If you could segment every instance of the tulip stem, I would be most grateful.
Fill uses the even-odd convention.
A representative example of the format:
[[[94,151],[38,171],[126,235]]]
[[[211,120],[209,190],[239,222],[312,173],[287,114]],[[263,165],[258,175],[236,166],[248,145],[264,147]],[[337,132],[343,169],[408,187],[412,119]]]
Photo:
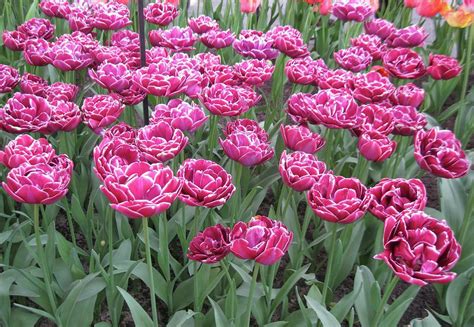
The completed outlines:
[[[156,300],[155,289],[153,274],[153,263],[152,263],[150,246],[149,237],[148,222],[148,218],[143,218],[143,227],[144,239],[146,255],[146,259],[148,268],[148,272],[150,280],[150,295],[152,311],[153,321],[153,325],[158,327],[158,316]]]
[[[56,313],[57,309],[55,298],[51,286],[50,273],[48,267],[44,250],[41,241],[39,215],[40,205],[38,204],[33,205],[34,217],[34,229],[36,242],[37,252],[39,257],[39,261],[38,263],[40,267],[43,272],[44,277],[44,281],[52,312],[56,319],[56,323],[61,326],[61,321],[56,317]]]
[[[465,324],[463,324],[466,310],[471,300],[471,297],[474,290],[474,277],[472,274],[470,277],[470,281],[468,287],[468,288],[464,296],[459,313],[458,318],[455,322],[454,326],[465,326]]]
[[[330,230],[331,236],[331,238],[328,259],[328,263],[326,271],[325,277],[322,294],[322,298],[321,302],[324,306],[325,305],[331,277],[332,273],[334,258],[335,254],[335,250],[337,238],[337,224],[333,223],[331,227],[332,227],[331,232]]]
[[[210,120],[210,129],[208,142],[209,160],[212,160],[213,151],[215,146],[217,142],[216,137],[217,139],[217,132],[218,116],[216,115],[211,115]]]
[[[115,283],[114,278],[113,255],[113,210],[109,207],[107,207],[107,213],[106,217],[108,225],[108,231],[107,229],[108,234],[109,256],[109,280],[111,288],[111,302],[115,299]],[[110,313],[113,326],[118,326],[116,319],[116,307],[111,303],[109,305],[111,311]]]
[[[254,267],[252,280],[251,283],[249,293],[248,301],[246,311],[246,317],[245,322],[247,323],[246,326],[250,326],[251,312],[251,308],[253,303],[255,291],[260,264],[256,262]]]
[[[393,275],[391,279],[387,285],[386,285],[383,296],[381,302],[380,302],[375,315],[374,318],[372,326],[376,327],[379,326],[379,321],[381,318],[383,314],[385,305],[386,305],[388,300],[397,284],[399,280],[399,278],[395,275]]]

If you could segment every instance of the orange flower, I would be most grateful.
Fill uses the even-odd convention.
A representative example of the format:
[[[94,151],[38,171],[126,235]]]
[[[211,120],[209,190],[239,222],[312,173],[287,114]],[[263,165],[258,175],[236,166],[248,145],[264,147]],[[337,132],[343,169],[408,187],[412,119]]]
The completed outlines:
[[[373,71],[377,72],[383,76],[385,77],[389,77],[390,75],[388,71],[383,67],[382,66],[374,65],[376,66],[372,66],[370,70],[371,72]]]
[[[462,7],[454,11],[451,7],[450,9],[443,13],[443,16],[446,21],[450,26],[458,28],[465,28],[471,25],[474,21],[474,13],[469,13],[471,12],[465,11]]]
[[[442,11],[446,4],[445,1],[441,0],[421,0],[416,7],[416,10],[419,15],[425,17],[432,17],[436,15]]]

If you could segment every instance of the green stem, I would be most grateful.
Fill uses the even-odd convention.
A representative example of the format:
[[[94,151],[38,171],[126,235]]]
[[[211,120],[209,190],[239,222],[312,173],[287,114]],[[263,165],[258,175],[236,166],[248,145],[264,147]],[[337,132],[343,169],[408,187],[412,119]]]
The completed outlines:
[[[393,276],[389,283],[386,285],[382,299],[378,307],[375,315],[374,318],[372,326],[375,327],[379,326],[379,321],[383,315],[385,305],[386,305],[388,300],[397,284],[399,280],[399,278],[395,275],[393,275]]]
[[[334,259],[335,253],[335,247],[337,239],[337,224],[332,224],[331,236],[331,240],[330,244],[328,261],[323,288],[322,295],[322,300],[321,302],[324,306],[326,303],[327,295],[329,288],[330,281],[332,273]]]
[[[257,280],[260,264],[256,262],[254,267],[252,281],[250,287],[249,294],[246,311],[246,317],[245,321],[247,327],[250,326],[251,312],[251,308],[254,301],[253,300],[254,297]]]
[[[461,245],[465,244],[465,241],[467,233],[470,229],[470,225],[472,218],[473,220],[471,213],[473,212],[474,208],[474,188],[470,188],[472,189],[469,192],[469,196],[465,210],[464,217],[461,229],[460,230],[460,234],[459,241]]]
[[[115,283],[114,278],[113,255],[113,210],[109,207],[107,207],[107,215],[106,215],[108,226],[107,230],[109,247],[109,276],[111,288],[111,299],[115,299]],[[111,312],[110,313],[113,327],[118,325],[116,318],[116,307],[111,302],[110,308]]]
[[[213,151],[217,143],[217,130],[218,118],[220,118],[216,115],[211,115],[210,120],[210,130],[209,135],[208,146],[209,158],[212,159],[212,157]]]
[[[231,294],[228,295],[231,296],[231,307],[230,318],[232,322],[235,318],[235,292],[234,294],[235,288],[235,282],[232,278],[229,272],[228,265],[229,264],[225,258],[222,262],[221,260],[221,266],[225,272],[231,291],[232,290]]]
[[[148,218],[143,218],[143,229],[145,246],[147,266],[148,266],[148,272],[150,280],[150,296],[152,309],[153,323],[154,326],[158,326],[159,324],[156,300],[155,289],[153,274],[153,264],[151,258],[151,254],[149,238],[148,223]]]
[[[463,298],[461,306],[458,317],[454,325],[459,327],[466,326],[466,324],[464,324],[464,318],[466,310],[470,302],[472,294],[474,290],[474,276],[471,276],[471,278],[466,293]]]
[[[48,267],[45,254],[41,240],[40,224],[39,219],[40,204],[36,204],[33,206],[34,216],[34,228],[35,236],[37,251],[39,256],[39,260],[38,264],[43,272],[45,285],[53,315],[56,317],[56,313],[57,309],[55,297],[52,290],[51,285],[52,285],[50,277],[50,273]],[[61,321],[56,318],[56,322],[61,326]]]

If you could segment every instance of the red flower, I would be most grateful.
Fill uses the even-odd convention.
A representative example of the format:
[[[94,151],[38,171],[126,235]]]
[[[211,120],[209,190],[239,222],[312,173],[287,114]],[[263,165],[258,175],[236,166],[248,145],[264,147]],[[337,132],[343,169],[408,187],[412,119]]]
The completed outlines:
[[[313,211],[322,219],[330,222],[346,224],[351,223],[361,218],[366,212],[371,202],[371,196],[368,195],[366,187],[356,178],[347,178],[340,176],[335,176],[331,174],[323,174],[313,185],[307,194],[307,200]]]
[[[29,165],[34,165],[42,163],[48,164],[56,154],[53,148],[45,138],[40,138],[36,140],[28,134],[23,134],[18,136],[7,144],[4,149],[4,151],[0,151],[0,162],[9,169],[15,168],[25,163]]]
[[[456,277],[455,273],[449,272],[460,258],[461,247],[456,240],[453,232],[445,222],[431,217],[421,211],[409,211],[399,216],[390,216],[385,220],[384,229],[384,251],[376,256],[375,259],[383,260],[394,272],[399,278],[406,282],[421,286],[431,283],[448,283]]]
[[[239,258],[244,259],[250,259],[264,265],[271,265],[277,262],[287,251],[293,239],[293,233],[282,223],[264,216],[254,216],[248,223],[240,222],[236,223],[231,232],[231,245],[230,249],[233,254]]]
[[[144,8],[144,15],[146,20],[150,23],[162,26],[166,26],[170,24],[179,14],[178,9],[172,4],[168,2],[157,2],[155,3],[151,3]]]
[[[394,49],[388,50],[382,58],[384,67],[388,70],[390,74],[398,78],[405,79],[416,79],[422,77],[425,73],[425,66],[422,59],[419,54],[414,51],[410,49],[404,48],[396,48]]]
[[[389,217],[395,217],[410,210],[424,210],[427,202],[426,189],[422,181],[418,179],[406,179],[400,178],[394,179],[384,178],[372,188],[368,190],[373,199],[369,209],[370,213],[383,221]]]
[[[412,83],[407,83],[407,84],[400,86],[391,94],[390,99],[391,103],[395,105],[410,106],[417,108],[423,103],[425,95],[424,89],[418,87]]]
[[[255,13],[257,9],[260,5],[261,4],[261,0],[240,0],[240,9],[242,13]]]
[[[104,179],[104,184],[100,186],[101,191],[104,193],[111,203],[111,207],[121,213],[130,218],[146,218],[154,216],[167,210],[178,195],[182,187],[182,181],[178,178],[174,177],[171,169],[159,163],[155,164],[149,164],[145,162],[134,162],[122,169],[116,169]]]
[[[285,146],[291,150],[296,151],[300,151],[308,153],[313,154],[320,150],[326,143],[324,139],[318,134],[313,132],[307,127],[303,125],[280,125],[280,130]]]
[[[376,131],[369,131],[363,133],[359,138],[358,144],[358,148],[362,156],[363,156],[368,160],[376,162],[382,162],[389,158],[396,150],[397,143],[393,141],[387,136]]]
[[[368,72],[370,73],[356,75],[353,80],[353,86],[354,90],[352,94],[354,98],[362,103],[373,103],[380,102],[386,99],[395,91],[395,87],[388,78],[383,76],[377,72]]]
[[[416,7],[417,14],[423,17],[432,17],[436,15],[444,10],[447,3],[446,1],[442,0],[419,0],[419,2]]]
[[[8,93],[12,91],[20,81],[20,78],[18,70],[10,66],[6,65],[0,64],[0,94],[3,93]]]
[[[156,123],[162,120],[167,121],[174,128],[180,129],[182,131],[194,132],[206,122],[208,118],[200,107],[194,104],[190,104],[179,99],[172,99],[166,104],[160,104],[155,107],[151,121],[152,123]]]
[[[120,101],[113,96],[109,95],[96,95],[92,97],[85,98],[82,106],[82,110],[85,124],[94,131],[94,133],[100,134],[107,127],[116,121],[122,113],[125,107]]]
[[[187,23],[194,33],[198,34],[202,34],[214,29],[218,29],[219,25],[217,21],[212,18],[208,16],[202,15],[199,16],[194,18],[190,18]]]
[[[213,161],[201,159],[186,159],[178,171],[176,175],[184,181],[183,188],[179,196],[179,200],[191,206],[196,206],[212,208],[224,205],[235,191],[235,187],[232,183],[232,176],[222,167]]]
[[[425,40],[427,39],[428,35],[424,28],[416,25],[412,25],[401,29],[396,29],[390,34],[386,40],[387,45],[394,48],[398,47],[407,48],[422,46]]]
[[[285,150],[283,152],[280,159],[279,167],[279,171],[283,181],[286,185],[298,192],[301,192],[309,190],[317,180],[321,174],[326,173],[326,166],[324,162],[318,160],[314,155],[299,151],[293,152],[287,155]]]
[[[194,237],[190,243],[188,248],[187,257],[192,260],[201,262],[206,264],[210,264],[218,262],[224,258],[230,251],[230,229],[219,224],[208,227]]]
[[[200,41],[207,47],[212,48],[219,49],[227,47],[231,45],[234,41],[235,37],[234,33],[230,30],[225,30],[213,29],[201,35]]]
[[[404,106],[396,105],[391,110],[395,124],[394,129],[394,134],[406,136],[414,135],[417,131],[422,129],[426,126],[427,122],[425,116],[421,113],[419,113],[415,107],[408,106]]]
[[[66,156],[62,155],[56,162],[46,163],[40,163],[33,165],[26,163],[10,170],[7,176],[6,181],[2,183],[3,188],[9,196],[18,202],[32,204],[43,204],[47,205],[55,203],[66,195],[71,178],[73,163]]]
[[[155,124],[146,126],[138,130],[136,141],[137,146],[140,148],[145,159],[152,163],[161,162],[165,162],[177,156],[184,148],[188,142],[188,138],[184,136],[183,132],[181,130],[173,128],[167,121],[159,121]]]
[[[414,153],[415,159],[421,168],[437,176],[445,178],[459,178],[464,176],[468,173],[470,165],[465,153],[462,149],[461,143],[455,136],[453,132],[449,130],[441,130],[434,128],[427,131],[418,131],[415,136],[414,145]]]
[[[457,76],[462,72],[462,68],[458,61],[454,58],[447,56],[439,54],[430,54],[430,63],[427,69],[427,73],[435,80],[448,80],[453,78]]]

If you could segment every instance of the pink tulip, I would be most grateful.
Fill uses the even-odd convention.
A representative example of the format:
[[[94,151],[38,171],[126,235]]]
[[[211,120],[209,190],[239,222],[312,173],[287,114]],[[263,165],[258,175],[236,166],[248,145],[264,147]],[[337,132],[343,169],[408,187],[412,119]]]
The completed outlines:
[[[246,112],[260,100],[260,97],[253,90],[242,87],[233,87],[222,83],[218,83],[208,87],[204,88],[199,98],[201,102],[212,114],[222,116],[237,116]]]
[[[375,11],[366,0],[338,0],[333,3],[332,10],[332,14],[337,18],[344,21],[351,21],[362,22],[373,16]]]
[[[309,204],[316,215],[322,219],[334,223],[348,224],[356,221],[364,216],[371,202],[371,197],[367,192],[366,188],[357,178],[347,178],[340,176],[335,176],[331,174],[323,174],[313,185],[307,194],[307,199]]]
[[[90,54],[95,64],[94,67],[106,62],[110,64],[117,64],[122,63],[127,65],[131,61],[127,57],[130,53],[125,51],[121,48],[117,46],[99,46],[92,50]]]
[[[395,29],[395,27],[393,23],[383,19],[375,19],[364,22],[364,25],[365,33],[377,36],[383,40],[385,40]]]
[[[187,89],[186,80],[186,76],[183,71],[180,71],[165,61],[158,64],[151,64],[138,70],[133,76],[133,83],[143,90],[150,94],[157,96],[162,96],[171,97],[183,92]]]
[[[130,52],[139,52],[140,48],[139,33],[129,30],[119,30],[121,31],[116,31],[112,34],[111,39],[111,46],[115,46],[120,48],[125,51]]]
[[[424,42],[427,38],[428,34],[423,27],[420,27],[416,25],[412,25],[401,29],[395,29],[388,37],[385,41],[389,47],[396,48],[398,47],[403,48],[409,48],[423,46]]]
[[[385,100],[395,91],[395,87],[390,81],[387,77],[383,77],[380,73],[374,71],[366,74],[360,74],[355,76],[353,80],[353,86],[354,90],[352,94],[355,99],[364,104],[369,103],[373,103],[380,102]]]
[[[199,53],[194,56],[193,59],[197,60],[199,64],[199,68],[202,73],[204,69],[204,68],[212,66],[221,64],[221,59],[220,55],[215,54],[208,52],[202,52],[204,53]]]
[[[342,49],[334,53],[334,58],[338,65],[347,70],[354,72],[359,72],[366,69],[370,65],[372,61],[372,57],[369,52],[362,47],[356,47],[351,47],[347,49]]]
[[[231,45],[234,41],[235,37],[234,33],[230,30],[225,30],[213,29],[201,35],[200,40],[206,47],[210,48],[219,49],[227,47]]]
[[[89,75],[91,78],[93,80],[102,87],[112,92],[121,92],[131,88],[132,80],[132,73],[125,64],[120,63],[116,64],[105,62],[98,66],[96,70],[89,70]]]
[[[170,24],[179,14],[178,9],[172,4],[168,2],[157,2],[155,3],[151,3],[144,8],[144,15],[146,20],[150,23],[162,26],[166,26]]]
[[[41,77],[33,74],[28,73],[24,73],[26,74],[23,74],[20,80],[20,88],[22,93],[27,94],[33,94],[42,97],[44,97],[44,91],[48,86],[48,82]]]
[[[422,181],[418,179],[406,179],[400,178],[394,179],[384,178],[373,187],[369,191],[373,199],[369,210],[371,214],[383,221],[390,217],[395,217],[410,210],[424,210],[427,202],[426,188]]]
[[[257,9],[260,5],[261,4],[261,0],[240,0],[240,9],[242,13],[255,13]]]
[[[28,134],[23,134],[18,136],[7,144],[4,149],[4,151],[0,151],[0,163],[9,169],[12,169],[18,167],[23,164],[34,165],[42,163],[46,164],[49,163],[56,154],[53,148],[45,138],[40,138],[36,140]]]
[[[356,127],[359,113],[359,108],[353,97],[347,92],[342,89],[331,89],[329,90],[322,90],[315,95],[316,106],[316,110],[311,112],[311,120],[328,128],[334,128],[338,129],[351,128]]]
[[[163,60],[161,59],[164,58],[169,57],[169,51],[167,48],[156,46],[146,50],[146,63],[149,64],[154,63],[158,63]]]
[[[267,33],[267,37],[273,40],[273,47],[277,49],[288,56],[292,58],[305,57],[309,55],[309,51],[307,47],[302,38],[301,32],[294,28],[290,26],[286,25],[287,26],[277,26],[272,29]]]
[[[111,207],[121,213],[130,218],[146,218],[154,216],[167,210],[177,197],[182,187],[182,181],[178,178],[174,177],[171,169],[159,163],[155,164],[151,164],[144,162],[134,162],[122,169],[115,169],[112,173],[105,178],[104,183],[100,188],[111,203]]]
[[[412,83],[407,83],[407,84],[400,86],[391,94],[390,99],[391,103],[395,105],[410,106],[417,108],[423,103],[425,95],[424,89],[418,87]]]
[[[230,253],[230,229],[219,224],[208,227],[202,232],[198,233],[191,241],[189,245],[187,256],[190,260],[198,261],[202,263],[209,264],[215,263],[220,261]]]
[[[73,84],[58,82],[56,82],[44,88],[44,96],[49,102],[58,101],[62,101],[71,102],[75,99],[79,92],[79,88],[77,85]]]
[[[394,134],[407,136],[414,135],[417,131],[422,129],[426,126],[427,122],[425,116],[421,113],[419,113],[415,107],[407,106],[402,106],[396,105],[391,110],[395,124],[394,129]]]
[[[173,27],[167,30],[151,30],[149,33],[150,42],[152,46],[158,46],[167,48],[175,52],[181,52],[192,51],[197,40],[197,38],[189,27],[179,28],[181,27]]]
[[[383,260],[394,272],[399,278],[408,283],[423,286],[429,283],[447,283],[453,280],[457,274],[448,271],[454,267],[461,254],[461,246],[456,240],[453,232],[444,220],[439,220],[431,217],[421,211],[408,211],[399,216],[390,216],[385,220],[383,241],[384,251],[376,256],[375,259]]]
[[[144,158],[150,162],[154,163],[161,162],[165,162],[177,156],[184,148],[188,142],[188,138],[184,136],[183,132],[181,130],[173,128],[167,121],[158,121],[157,123],[143,127],[138,130],[136,141],[137,145],[142,152]]]
[[[214,84],[221,83],[232,86],[241,84],[241,81],[236,77],[236,73],[233,66],[226,65],[220,64],[215,64],[203,68],[203,75],[208,81],[209,86],[212,86]]]
[[[80,31],[84,33],[91,33],[94,28],[93,23],[94,19],[91,12],[82,8],[78,7],[71,7],[70,13],[68,14],[67,18],[69,26],[72,31]]]
[[[266,82],[271,79],[274,70],[274,66],[270,62],[263,60],[254,59],[250,59],[241,62],[234,65],[235,76],[241,80],[244,84],[252,86],[262,86]]]
[[[256,59],[274,60],[279,54],[278,50],[272,48],[273,42],[266,34],[252,33],[254,31],[245,30],[241,30],[239,37],[235,39],[232,45],[236,52],[244,57],[250,57]]]
[[[382,58],[384,67],[390,74],[398,78],[405,79],[416,79],[422,77],[425,73],[426,69],[423,60],[419,54],[414,51],[410,49],[404,48],[397,48],[388,50]]]
[[[382,43],[382,39],[376,35],[365,34],[361,34],[356,38],[351,39],[351,45],[354,47],[358,46],[364,49],[372,56],[373,60],[380,60],[387,49],[386,44]]]
[[[378,162],[382,162],[389,158],[395,151],[397,146],[397,142],[393,141],[387,136],[376,131],[368,131],[360,135],[358,142],[358,148],[360,152],[363,157],[370,161]]]
[[[42,204],[47,205],[55,203],[66,195],[71,178],[73,163],[66,156],[62,155],[61,159],[57,162],[61,164],[48,163],[40,163],[33,165],[26,163],[10,170],[6,178],[6,181],[2,183],[3,188],[8,195],[18,202],[32,204]]]
[[[194,33],[199,34],[203,34],[211,30],[215,29],[219,29],[219,25],[217,21],[212,18],[208,16],[202,15],[199,16],[194,18],[190,18],[188,21],[188,25],[192,30]]]
[[[44,14],[50,17],[65,18],[67,16],[63,14],[68,12],[70,5],[68,1],[64,0],[41,0],[39,7]]]
[[[155,107],[151,120],[152,123],[156,123],[162,120],[166,121],[174,128],[180,129],[182,131],[194,132],[206,122],[208,118],[200,107],[194,104],[190,104],[179,99],[171,99],[167,105],[161,103]]]
[[[22,33],[26,35],[29,39],[36,38],[41,38],[47,40],[53,38],[55,30],[55,26],[47,19],[39,18],[32,18],[19,26],[18,26],[17,30]]]
[[[293,233],[282,223],[264,216],[254,216],[248,223],[240,222],[236,223],[231,232],[231,245],[230,249],[233,254],[239,258],[244,259],[250,259],[264,265],[271,265],[275,263],[285,255],[293,239]]]
[[[133,22],[130,19],[130,12],[127,5],[120,3],[116,1],[112,1],[104,4],[98,3],[94,6],[93,15],[92,26],[100,30],[118,30],[128,26]]]
[[[129,144],[134,144],[137,134],[137,130],[126,123],[125,122],[121,122],[105,130],[103,137],[105,139],[119,139]]]
[[[370,104],[366,105],[360,106],[360,110],[359,114],[357,127],[352,130],[356,136],[360,136],[362,134],[373,131],[385,135],[391,134],[394,129],[395,123],[392,111],[378,104]]]
[[[61,131],[68,132],[76,129],[78,125],[82,122],[82,113],[79,108],[75,103],[62,101],[61,100],[52,102],[52,115],[50,123],[48,128],[50,133],[53,133],[57,131]]]
[[[110,95],[96,95],[92,97],[85,98],[82,107],[84,123],[97,134],[101,134],[104,129],[116,121],[122,113],[125,107],[118,99]]]
[[[456,137],[452,131],[448,130],[442,130],[435,128],[426,131],[420,130],[415,134],[414,147],[414,153],[415,159],[420,167],[434,175],[444,178],[459,178],[465,176],[469,171],[470,167],[470,163],[466,156],[462,148],[461,143]]]
[[[315,75],[315,81],[317,85],[318,85],[320,89],[348,89],[352,88],[352,81],[355,75],[351,71],[347,71],[343,69],[338,69],[334,70],[328,69],[322,69],[320,74]]]
[[[280,160],[279,167],[279,171],[283,181],[287,186],[298,192],[303,192],[309,190],[321,175],[326,172],[326,166],[324,162],[318,160],[314,155],[299,151],[293,152],[287,155],[286,151],[283,151]]]
[[[281,125],[280,130],[285,146],[291,150],[296,151],[301,151],[306,153],[313,154],[319,151],[326,143],[324,139],[318,134],[313,132],[307,127],[303,125]]]
[[[67,71],[80,70],[89,66],[93,63],[92,55],[85,49],[83,45],[77,43],[71,40],[69,41],[64,40],[63,42],[58,41],[51,46],[50,56],[52,61],[52,65],[57,68],[63,71]]]
[[[51,59],[49,53],[50,49],[50,45],[48,41],[43,39],[39,38],[37,39],[31,39],[26,41],[24,45],[24,50],[23,55],[26,61],[29,65],[36,66],[45,66],[51,63]]]
[[[131,84],[130,88],[124,90],[118,93],[112,93],[113,96],[119,99],[124,104],[130,106],[134,106],[138,104],[143,102],[143,101],[146,96],[146,92],[145,92],[135,84]]]
[[[294,122],[301,124],[308,123],[317,124],[318,122],[313,120],[312,112],[313,112],[317,109],[316,97],[311,94],[303,93],[295,93],[288,98],[287,105],[287,112]]]
[[[179,200],[190,206],[196,206],[212,208],[224,205],[235,192],[235,187],[232,183],[232,176],[222,167],[213,161],[201,159],[187,159],[178,170],[177,176],[183,180],[183,188],[179,196]]]
[[[20,81],[20,78],[18,70],[10,66],[6,65],[0,64],[0,94],[3,93],[8,93],[12,91],[17,85]]]
[[[13,51],[23,51],[25,42],[28,40],[28,36],[24,33],[19,31],[9,31],[5,30],[2,35],[3,45],[7,48]]]
[[[290,82],[304,85],[308,85],[315,84],[318,76],[322,76],[323,72],[327,70],[327,66],[322,59],[314,60],[308,56],[309,57],[290,59],[286,64],[285,69],[285,73],[288,78]]]
[[[447,56],[439,54],[430,54],[430,63],[427,68],[427,72],[433,79],[438,80],[448,80],[453,78],[457,76],[462,72],[462,68],[457,59]]]

